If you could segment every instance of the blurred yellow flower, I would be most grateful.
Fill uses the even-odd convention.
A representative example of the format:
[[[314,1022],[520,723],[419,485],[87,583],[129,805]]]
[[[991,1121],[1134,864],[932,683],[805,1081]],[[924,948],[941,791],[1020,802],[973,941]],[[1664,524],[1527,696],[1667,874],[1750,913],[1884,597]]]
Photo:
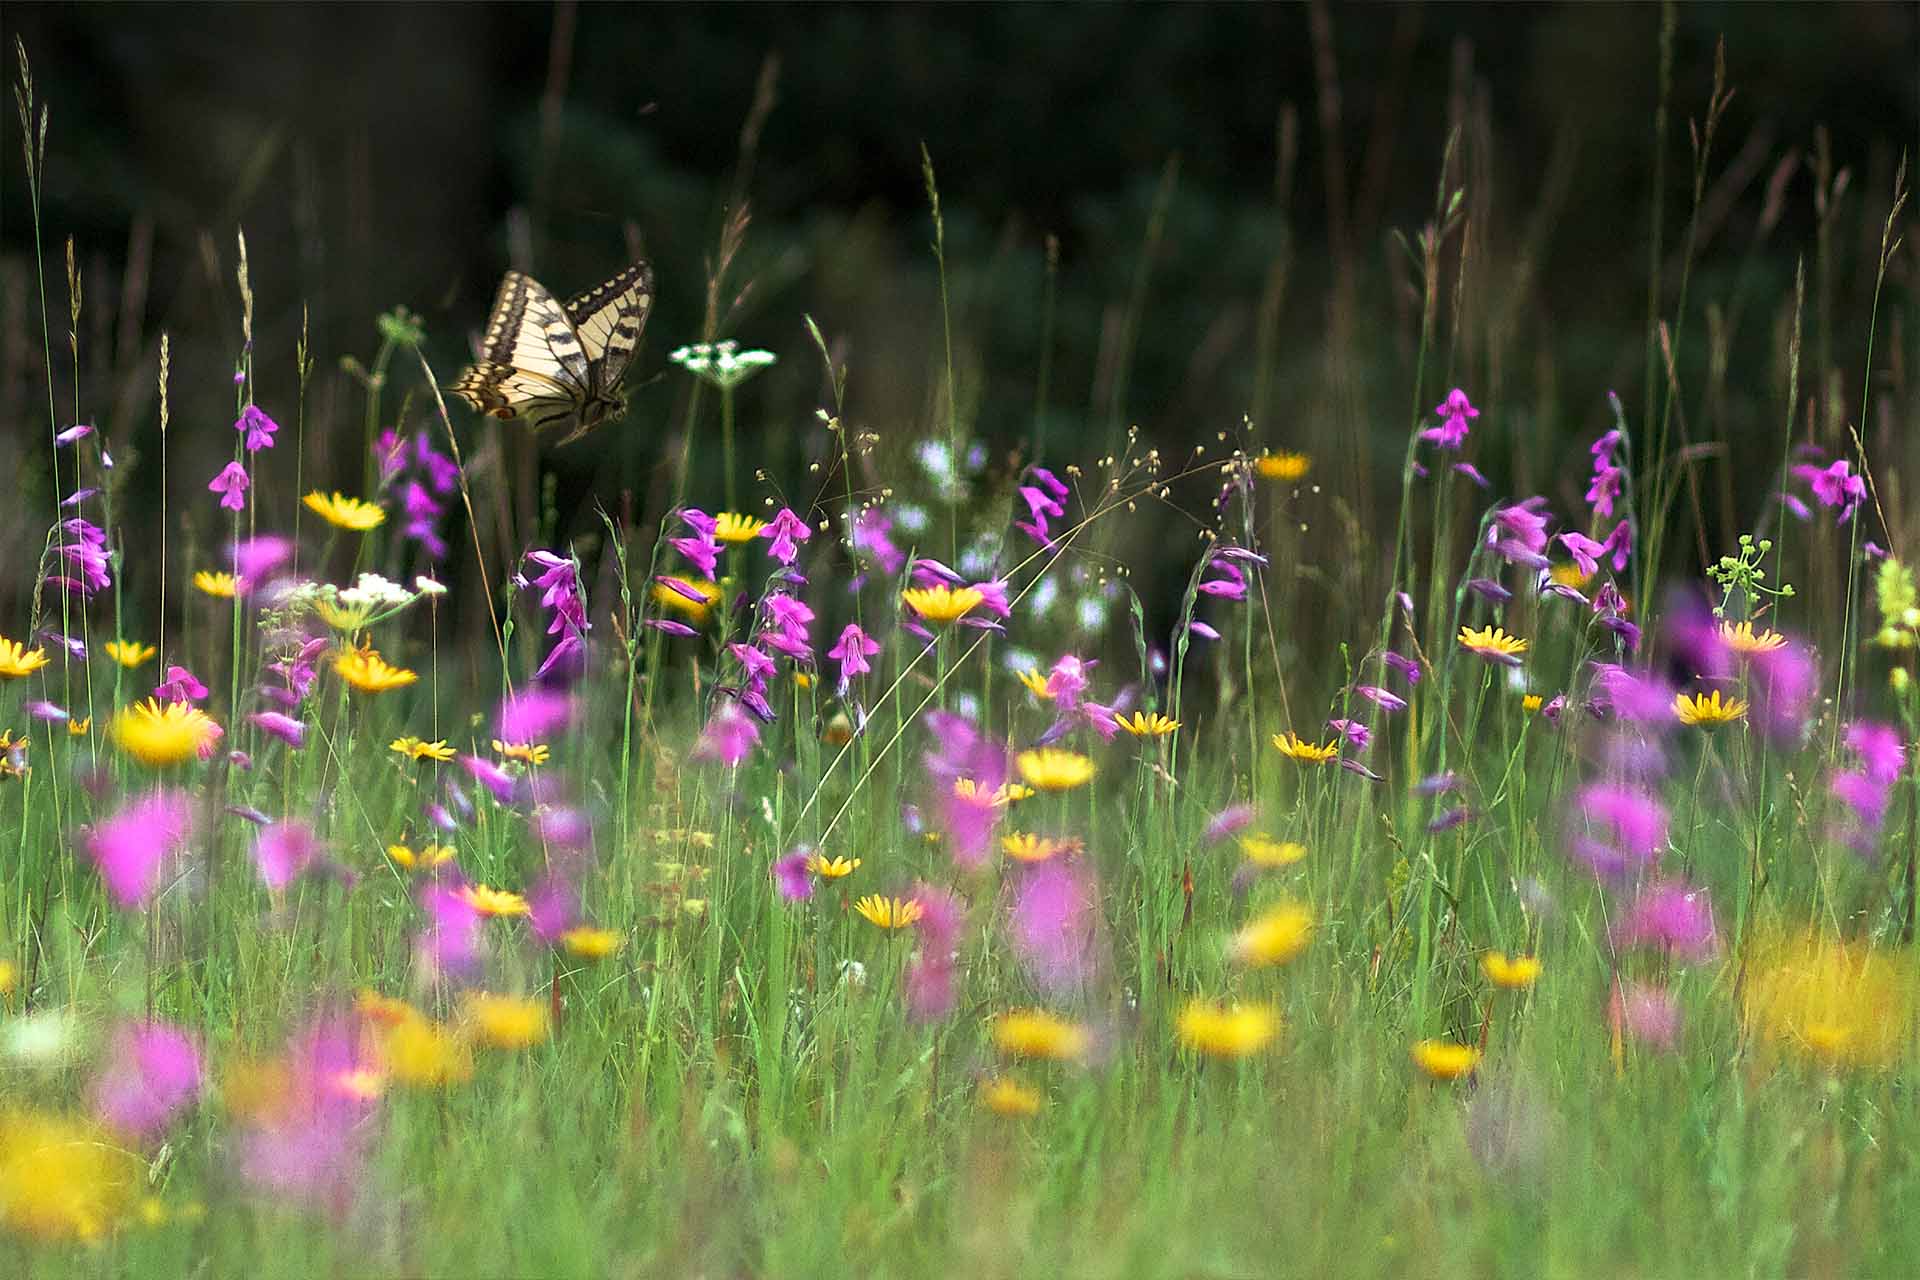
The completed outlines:
[[[313,611],[328,627],[351,636],[368,625],[378,607],[373,601],[365,601],[351,606],[342,604],[336,599],[323,596],[312,600]]]
[[[1302,763],[1325,764],[1338,756],[1338,747],[1336,743],[1315,744],[1305,741],[1290,731],[1271,737],[1272,745],[1285,756]]]
[[[996,1047],[1008,1056],[1061,1060],[1075,1059],[1084,1056],[1091,1044],[1091,1036],[1085,1027],[1042,1010],[1026,1009],[1010,1011],[991,1020],[991,1031]]]
[[[1414,1063],[1421,1071],[1433,1079],[1449,1081],[1458,1079],[1471,1073],[1479,1062],[1481,1055],[1477,1048],[1449,1041],[1426,1039],[1412,1046],[1411,1056]]]
[[[176,765],[200,756],[209,751],[221,734],[219,727],[206,713],[186,702],[161,703],[156,699],[150,698],[117,712],[111,724],[112,737],[122,751],[144,764],[155,767]]]
[[[983,1082],[980,1091],[980,1100],[983,1106],[996,1114],[1011,1117],[1030,1117],[1038,1113],[1043,1102],[1039,1092],[1007,1076],[994,1076]]]
[[[411,670],[394,666],[385,661],[377,651],[369,648],[362,648],[342,652],[335,658],[334,669],[347,683],[364,692],[381,693],[409,685],[417,681],[417,674]]]
[[[469,1044],[443,1026],[422,1015],[416,1014],[393,1023],[378,1039],[379,1055],[387,1075],[399,1084],[424,1088],[440,1087],[469,1079],[474,1071]]]
[[[22,642],[15,642],[0,635],[0,678],[23,678],[47,665],[49,660],[43,648],[28,650]]]
[[[579,959],[594,960],[605,958],[619,949],[624,943],[624,935],[615,930],[581,925],[569,929],[560,935],[562,945],[569,954]]]
[[[470,1034],[479,1042],[494,1048],[511,1050],[526,1048],[544,1041],[547,1036],[547,1009],[541,1002],[529,999],[470,991],[463,1002],[463,1017]]]
[[[427,869],[444,864],[455,856],[456,851],[452,846],[429,843],[416,850],[405,844],[395,843],[387,846],[386,852],[390,859],[405,870]]]
[[[414,736],[405,736],[391,741],[389,749],[414,761],[428,759],[438,762],[446,762],[454,759],[456,752],[443,740],[428,742]]]
[[[237,580],[233,574],[225,572],[201,570],[194,573],[192,580],[194,587],[205,594],[218,598],[231,599],[235,597],[238,587]]]
[[[67,729],[71,737],[86,737],[91,730],[91,717],[83,717],[68,721]]]
[[[104,643],[103,648],[107,655],[122,667],[130,669],[137,668],[157,655],[157,650],[154,646],[118,640],[112,640]]]
[[[917,922],[924,913],[924,907],[917,899],[867,895],[857,900],[854,906],[855,912],[879,928],[890,930],[903,929]]]
[[[718,541],[732,546],[752,540],[766,527],[767,522],[746,514],[722,511],[715,516],[714,538]]]
[[[1530,988],[1537,979],[1542,970],[1541,962],[1532,955],[1520,955],[1509,957],[1506,953],[1489,951],[1481,957],[1481,968],[1486,977],[1497,987],[1517,990]]]
[[[545,744],[533,743],[508,743],[496,738],[492,740],[492,749],[505,759],[518,761],[530,765],[544,765],[550,759],[550,750]]]
[[[529,905],[522,895],[477,883],[465,886],[459,893],[479,914],[487,917],[520,916],[529,914]]]
[[[1266,966],[1286,963],[1300,954],[1311,940],[1314,924],[1312,913],[1305,905],[1290,902],[1280,904],[1264,912],[1234,936],[1230,952],[1239,963],[1251,966]]]
[[[1051,701],[1054,696],[1049,690],[1049,677],[1035,669],[1027,668],[1015,672],[1017,679],[1035,697],[1043,701]]]
[[[1280,1032],[1280,1018],[1277,1010],[1265,1005],[1221,1005],[1195,998],[1184,1007],[1176,1022],[1176,1033],[1182,1044],[1198,1052],[1214,1057],[1237,1058],[1249,1056],[1270,1044]]]
[[[650,598],[662,609],[680,614],[696,625],[702,625],[707,621],[713,605],[721,599],[722,591],[718,584],[707,580],[677,577],[675,581],[691,590],[702,599],[700,603],[690,599],[679,590],[657,581],[650,587]]]
[[[1766,931],[1755,936],[1747,981],[1742,992],[1742,1017],[1751,1031],[1768,1043],[1834,1067],[1891,1068],[1911,1052],[1917,1005],[1912,953],[1905,948],[1876,948],[1862,941],[1844,941],[1810,929],[1797,932]]]
[[[902,598],[909,607],[925,621],[936,624],[947,624],[956,621],[982,603],[984,596],[977,588],[969,587],[955,589],[943,583],[929,587],[908,589],[902,592]]]
[[[1249,861],[1263,867],[1274,868],[1287,866],[1298,862],[1306,856],[1308,851],[1305,845],[1295,842],[1275,840],[1267,836],[1255,833],[1239,837],[1239,845]]]
[[[1002,836],[1000,842],[1003,852],[1009,857],[1022,862],[1042,862],[1066,852],[1077,851],[1081,846],[1079,839],[1049,837],[1031,833],[1013,832]]]
[[[82,1119],[11,1109],[0,1113],[0,1224],[14,1232],[50,1241],[70,1240],[93,1241],[105,1234],[122,1214],[137,1184],[142,1162],[133,1154],[119,1148],[108,1136]]]
[[[1255,469],[1262,478],[1286,482],[1297,481],[1307,474],[1312,464],[1311,457],[1302,453],[1282,451],[1263,455],[1255,460]]]
[[[351,531],[364,532],[379,526],[386,518],[385,512],[378,505],[359,499],[346,497],[336,491],[329,496],[315,491],[306,495],[303,500],[305,506],[319,515],[333,527]]]
[[[1788,643],[1785,636],[1770,629],[1757,631],[1751,621],[1736,623],[1721,623],[1717,629],[1718,638],[1729,649],[1743,657],[1772,652],[1784,647]]]
[[[1015,763],[1024,781],[1040,791],[1065,791],[1083,786],[1095,776],[1097,769],[1091,758],[1065,749],[1048,747],[1020,752],[1016,757]]]

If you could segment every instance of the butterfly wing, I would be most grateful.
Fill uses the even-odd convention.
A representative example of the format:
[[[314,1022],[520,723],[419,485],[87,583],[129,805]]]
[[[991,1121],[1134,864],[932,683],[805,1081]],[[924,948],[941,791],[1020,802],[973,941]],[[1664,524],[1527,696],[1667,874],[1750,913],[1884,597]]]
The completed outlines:
[[[553,377],[491,360],[483,360],[466,369],[447,389],[480,411],[501,419],[519,418],[536,431],[574,419],[579,415],[583,401],[579,393]]]
[[[630,265],[610,280],[565,302],[564,315],[579,341],[592,374],[590,384],[595,393],[608,394],[620,381],[633,357],[653,302],[654,282],[650,264],[643,260]]]
[[[481,347],[482,360],[462,374],[449,389],[480,410],[498,417],[522,416],[521,404],[537,403],[546,422],[554,421],[546,401],[564,397],[576,414],[590,399],[593,373],[582,343],[560,304],[541,284],[522,273],[509,271],[504,278],[495,299]]]

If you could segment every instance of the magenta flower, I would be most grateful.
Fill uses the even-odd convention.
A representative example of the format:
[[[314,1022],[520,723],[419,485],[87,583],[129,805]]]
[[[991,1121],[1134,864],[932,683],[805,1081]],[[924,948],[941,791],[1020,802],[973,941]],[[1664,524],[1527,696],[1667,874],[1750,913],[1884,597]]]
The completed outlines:
[[[1681,1028],[1681,1017],[1678,1003],[1667,989],[1650,984],[1632,982],[1616,983],[1610,993],[1609,1008],[1610,1018],[1626,1036],[1660,1052],[1671,1052],[1677,1045]]]
[[[1815,497],[1823,507],[1838,508],[1836,523],[1843,524],[1850,520],[1866,495],[1866,484],[1862,477],[1851,474],[1852,464],[1844,459],[1837,460],[1824,469],[1807,464],[1796,464],[1790,469],[1795,476],[1808,482]]]
[[[1063,712],[1074,710],[1090,684],[1090,672],[1097,662],[1084,660],[1073,654],[1067,654],[1058,659],[1050,671],[1045,687],[1047,697]]]
[[[804,543],[810,539],[813,530],[790,509],[783,507],[773,520],[760,531],[758,536],[770,539],[769,555],[783,565],[792,565],[798,556],[798,543]]]
[[[1544,510],[1548,499],[1536,495],[1516,504],[1509,504],[1497,508],[1487,530],[1487,546],[1506,561],[1536,570],[1549,567],[1544,553],[1548,542],[1546,531],[1547,517]]]
[[[1595,518],[1607,518],[1613,515],[1615,501],[1622,495],[1625,471],[1613,463],[1614,454],[1623,437],[1619,430],[1615,429],[1603,433],[1590,448],[1593,461],[1593,477],[1583,499],[1591,505]]]
[[[162,1023],[123,1024],[113,1035],[108,1060],[92,1089],[92,1109],[105,1125],[132,1138],[144,1138],[165,1127],[175,1114],[198,1099],[202,1086],[202,1059],[194,1040],[184,1030]]]
[[[771,874],[780,896],[788,901],[802,901],[810,898],[814,891],[814,883],[809,867],[812,850],[806,846],[799,846],[774,861],[771,866]]]
[[[1491,488],[1491,482],[1473,464],[1466,462],[1459,462],[1454,464],[1452,469],[1469,480],[1482,489]]]
[[[1592,701],[1596,710],[1609,711],[1622,720],[1659,725],[1671,725],[1674,689],[1650,673],[1639,674],[1617,664],[1595,662],[1590,664],[1594,671]]]
[[[1574,805],[1581,828],[1570,837],[1574,856],[1602,878],[1615,878],[1629,874],[1656,861],[1667,843],[1668,815],[1663,805],[1649,792],[1623,783],[1592,783],[1575,794]]]
[[[697,509],[684,509],[679,513],[681,521],[693,531],[690,535],[668,539],[668,544],[701,571],[703,577],[711,579],[716,576],[718,561],[723,549],[715,536],[717,522],[715,518]]]
[[[870,507],[862,510],[854,520],[852,539],[855,549],[868,552],[888,576],[897,574],[905,564],[906,556],[891,539],[892,520],[879,509]]]
[[[1368,725],[1359,721],[1344,717],[1328,719],[1327,726],[1344,740],[1352,744],[1355,750],[1364,752],[1370,747],[1372,732]]]
[[[153,689],[153,697],[161,701],[174,702],[199,702],[207,698],[209,690],[189,669],[178,665],[169,665],[165,680]]]
[[[1019,878],[1008,920],[1009,941],[1031,980],[1045,991],[1062,992],[1078,988],[1089,975],[1092,965],[1095,914],[1091,887],[1076,858],[1058,858],[1030,865]]]
[[[94,433],[94,427],[89,424],[78,424],[58,433],[54,438],[54,442],[57,448],[70,446]]]
[[[515,779],[497,765],[481,757],[470,755],[463,755],[458,759],[468,774],[483,785],[500,805],[512,805],[515,795]]]
[[[841,664],[838,686],[840,696],[845,697],[853,678],[869,673],[871,669],[867,659],[879,653],[882,646],[873,640],[856,624],[848,624],[833,647],[828,652],[827,657]]]
[[[253,852],[255,864],[263,881],[270,890],[279,892],[306,870],[322,849],[311,829],[300,823],[283,821],[267,826],[257,838]]]
[[[1816,692],[1817,669],[1812,657],[1802,645],[1791,642],[1782,647],[1752,656],[1749,662],[1749,686],[1754,720],[1776,741],[1797,740],[1804,730]]]
[[[1418,684],[1421,677],[1421,670],[1417,661],[1396,652],[1388,651],[1381,656],[1385,666],[1400,674],[1410,686]]]
[[[279,428],[277,423],[256,405],[249,402],[234,425],[235,430],[245,435],[244,446],[249,453],[272,447],[274,442],[273,437]]]
[[[1871,721],[1855,721],[1847,727],[1844,737],[1845,745],[1861,758],[1868,776],[1882,784],[1890,784],[1897,780],[1905,765],[1905,750],[1898,731],[1891,726]]]
[[[236,577],[250,584],[264,582],[282,567],[292,557],[293,547],[291,540],[276,535],[266,534],[237,542],[232,548],[231,561]]]
[[[1434,413],[1443,419],[1441,426],[1423,429],[1420,433],[1421,439],[1445,449],[1457,450],[1462,447],[1469,433],[1469,420],[1479,417],[1480,411],[1471,404],[1466,393],[1461,388],[1454,388],[1443,403],[1435,407]]]
[[[752,750],[759,738],[759,727],[755,720],[744,712],[735,700],[723,697],[718,703],[696,742],[691,754],[696,760],[715,761],[730,767],[737,766]]]
[[[267,711],[249,714],[247,720],[262,731],[286,744],[296,750],[303,748],[307,727],[303,722],[279,712]]]
[[[432,881],[421,886],[419,901],[427,920],[415,939],[415,953],[429,973],[462,975],[474,971],[479,960],[484,919],[470,900],[454,884]]]
[[[1405,709],[1408,705],[1407,701],[1383,687],[1370,685],[1362,685],[1354,687],[1354,692],[1368,699],[1386,711],[1393,712]]]
[[[543,741],[568,728],[575,713],[575,702],[568,694],[535,687],[519,691],[506,697],[500,705],[496,723],[499,736],[509,743],[523,743]]]
[[[373,1114],[374,1100],[360,1082],[378,1075],[379,1065],[372,1054],[371,1043],[350,1020],[334,1017],[323,1020],[294,1040],[287,1055],[289,1081],[272,1108],[243,1128],[236,1139],[236,1166],[242,1179],[262,1194],[324,1209],[339,1219],[345,1218],[364,1179],[365,1148],[371,1136],[365,1123]]]
[[[915,927],[920,943],[905,972],[905,993],[910,1018],[922,1024],[938,1020],[950,1013],[956,1001],[956,949],[964,922],[964,905],[951,892],[923,883],[916,886],[912,896],[923,912]]]
[[[1212,816],[1203,834],[1203,840],[1210,844],[1216,844],[1244,830],[1252,824],[1255,814],[1251,805],[1238,805],[1227,808]]]
[[[768,680],[777,672],[777,664],[773,658],[760,649],[748,644],[733,642],[727,646],[728,651],[741,665],[743,679],[748,687],[764,693]]]
[[[1715,951],[1715,929],[1710,901],[1704,889],[1691,889],[1676,881],[1661,881],[1644,887],[1611,931],[1615,945],[1623,947],[1641,946],[1662,949],[1683,960],[1704,961]]]
[[[184,791],[162,789],[132,800],[114,817],[96,826],[88,842],[88,853],[98,867],[111,898],[123,909],[144,906],[157,890],[170,864],[184,852],[192,829],[192,804]]]
[[[542,876],[527,894],[529,930],[541,941],[551,946],[557,944],[561,937],[580,920],[580,905],[578,893],[564,875],[550,872]]]
[[[1208,569],[1223,576],[1202,580],[1196,588],[1200,593],[1231,601],[1246,601],[1248,591],[1246,575],[1229,559],[1216,556]]]
[[[251,484],[245,469],[239,461],[232,461],[207,485],[208,491],[221,495],[220,506],[224,509],[239,512],[246,508],[245,494]]]

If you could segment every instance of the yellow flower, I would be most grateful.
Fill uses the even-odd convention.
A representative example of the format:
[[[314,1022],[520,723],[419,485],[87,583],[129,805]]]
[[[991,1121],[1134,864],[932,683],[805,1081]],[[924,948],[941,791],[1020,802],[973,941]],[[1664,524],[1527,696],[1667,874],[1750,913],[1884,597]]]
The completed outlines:
[[[796,687],[802,690],[810,690],[813,686],[813,677],[808,673],[796,670],[791,676]]]
[[[1013,832],[1002,836],[1000,841],[1003,852],[1009,857],[1018,861],[1032,863],[1046,861],[1062,853],[1076,851],[1083,846],[1078,839],[1048,837],[1030,833]]]
[[[906,928],[920,919],[924,912],[922,904],[918,900],[867,894],[855,902],[854,911],[870,922],[881,929],[894,930]]]
[[[68,721],[68,731],[71,737],[83,737],[89,734],[91,726],[91,716]]]
[[[1553,565],[1549,572],[1550,580],[1557,585],[1577,589],[1584,588],[1593,578],[1593,574],[1582,571],[1577,564],[1569,562]]]
[[[111,728],[112,737],[123,752],[146,765],[160,767],[179,764],[208,752],[220,735],[220,729],[206,713],[186,702],[161,703],[156,699],[150,698],[116,713]]]
[[[1757,935],[1750,976],[1742,992],[1742,1016],[1750,1030],[1769,1043],[1834,1067],[1890,1068],[1911,1051],[1916,1013],[1920,1008],[1910,950],[1829,938],[1812,929],[1790,934],[1772,930]]]
[[[426,869],[441,865],[451,860],[457,852],[452,846],[429,843],[416,850],[405,844],[395,843],[387,846],[387,856],[405,870]]]
[[[570,955],[580,959],[593,960],[603,959],[618,950],[624,944],[624,935],[615,930],[581,925],[567,930],[561,934],[561,943]]]
[[[0,960],[0,995],[10,995],[15,991],[18,981],[18,968],[12,961]]]
[[[808,867],[813,873],[824,879],[836,879],[845,877],[861,866],[862,860],[858,858],[835,857],[830,859],[816,852],[809,858]]]
[[[497,738],[492,740],[492,749],[506,759],[519,761],[531,765],[544,765],[550,757],[550,750],[546,745],[534,743],[507,743]]]
[[[1043,701],[1050,701],[1055,696],[1048,690],[1049,680],[1047,676],[1034,669],[1029,668],[1017,671],[1016,676],[1023,686],[1035,697]]]
[[[352,606],[343,605],[336,599],[323,596],[313,599],[312,606],[315,613],[328,627],[349,635],[367,627],[377,607],[371,601]]]
[[[545,1006],[536,1000],[471,991],[463,1003],[464,1019],[471,1035],[482,1044],[501,1049],[521,1049],[540,1043],[547,1038],[547,1012]]]
[[[359,499],[345,497],[336,490],[330,497],[315,490],[304,497],[304,505],[336,528],[360,532],[368,531],[382,524],[386,517],[384,510],[375,504]]]
[[[1748,621],[1737,623],[1721,623],[1717,629],[1718,638],[1729,649],[1743,656],[1749,656],[1772,652],[1784,647],[1788,643],[1785,636],[1770,629],[1756,632],[1753,622]]]
[[[1010,1011],[993,1019],[991,1023],[992,1036],[999,1051],[1009,1056],[1061,1060],[1075,1059],[1084,1055],[1092,1043],[1090,1034],[1084,1027],[1042,1010],[1027,1009]]]
[[[192,582],[195,588],[206,594],[217,598],[230,599],[234,598],[238,589],[238,582],[233,574],[221,571],[200,570],[193,575]]]
[[[1306,906],[1295,903],[1283,903],[1266,911],[1234,936],[1231,951],[1236,961],[1251,966],[1268,966],[1286,963],[1300,954],[1310,942],[1314,927],[1312,913]]]
[[[1519,655],[1527,651],[1528,641],[1510,636],[1500,627],[1485,628],[1478,630],[1462,626],[1459,638],[1461,646],[1486,661],[1515,666],[1519,665]]]
[[[412,1004],[400,998],[387,996],[369,988],[363,988],[357,993],[354,1005],[355,1012],[368,1021],[384,1027],[396,1026],[405,1021],[423,1016]]]
[[[1085,785],[1098,772],[1092,758],[1059,748],[1043,748],[1021,752],[1016,757],[1016,765],[1025,782],[1041,791],[1065,791]]]
[[[1736,697],[1723,700],[1719,691],[1715,690],[1708,694],[1676,694],[1673,706],[1675,715],[1683,725],[1711,728],[1742,719],[1748,710],[1748,703]]]
[[[1433,1079],[1451,1081],[1471,1073],[1479,1062],[1481,1055],[1479,1049],[1454,1042],[1428,1039],[1416,1043],[1411,1050],[1412,1060],[1421,1071]]]
[[[386,1029],[376,1042],[385,1074],[400,1084],[425,1088],[439,1087],[469,1079],[474,1071],[470,1045],[436,1022],[410,1010],[411,1016],[403,1017]]]
[[[528,915],[530,909],[526,899],[520,894],[493,888],[484,884],[471,884],[460,890],[461,895],[479,914],[490,917]]]
[[[954,622],[982,603],[984,596],[978,589],[971,587],[955,589],[941,583],[930,587],[906,589],[901,595],[905,603],[927,623],[946,624]]]
[[[120,1216],[136,1184],[142,1161],[88,1123],[69,1117],[10,1109],[0,1115],[0,1224],[14,1232],[47,1240],[96,1240],[106,1233]]]
[[[1241,1005],[1223,1006],[1196,998],[1187,1004],[1178,1017],[1175,1029],[1179,1040],[1189,1048],[1209,1056],[1236,1058],[1249,1056],[1271,1043],[1280,1031],[1280,1019],[1277,1010],[1265,1005]]]
[[[1113,720],[1119,727],[1135,737],[1161,737],[1173,734],[1180,726],[1180,722],[1158,713],[1135,712],[1131,717],[1116,713]]]
[[[1276,749],[1289,758],[1302,763],[1325,764],[1338,756],[1338,743],[1328,743],[1316,745],[1306,741],[1290,731],[1272,737],[1271,742]]]
[[[1532,986],[1542,971],[1541,962],[1535,957],[1528,955],[1509,956],[1501,952],[1488,952],[1482,956],[1481,967],[1484,974],[1496,987],[1515,990],[1527,989]]]
[[[753,516],[731,512],[721,512],[716,515],[714,536],[717,541],[731,545],[744,543],[758,536],[768,523]]]
[[[1523,711],[1530,713],[1538,712],[1542,708],[1544,701],[1543,696],[1538,694],[1524,694],[1522,698]]]
[[[1283,451],[1264,455],[1255,460],[1255,469],[1262,478],[1286,482],[1296,481],[1304,477],[1311,468],[1312,460],[1307,454]]]
[[[456,752],[443,740],[428,742],[413,736],[405,736],[390,742],[390,750],[414,761],[429,759],[438,762],[446,762],[454,759]]]
[[[341,652],[334,662],[334,669],[347,683],[364,692],[379,693],[413,684],[419,678],[412,670],[396,667],[386,662],[376,650],[363,648]]]
[[[1042,1098],[1038,1091],[1023,1085],[1010,1077],[996,1076],[983,1082],[980,1091],[980,1100],[983,1106],[998,1115],[1021,1118],[1035,1116],[1041,1108]]]
[[[708,619],[712,606],[721,599],[722,590],[716,583],[702,579],[676,578],[677,582],[691,589],[703,599],[705,603],[697,603],[664,583],[656,581],[650,589],[651,600],[662,609],[679,613],[695,625],[703,625]]]
[[[1032,788],[1013,783],[1003,783],[994,792],[988,802],[997,806],[1004,806],[1014,801],[1026,799],[1035,794]],[[956,779],[953,785],[954,795],[972,800],[979,794],[978,787],[974,779],[962,777]]]
[[[1298,862],[1304,858],[1308,851],[1305,845],[1295,842],[1276,840],[1258,833],[1240,837],[1239,844],[1248,860],[1259,866],[1270,868],[1284,867]]]
[[[137,668],[157,655],[156,647],[136,642],[129,642],[118,640],[113,640],[105,643],[103,647],[108,656],[121,666],[130,669]]]
[[[49,660],[43,648],[26,649],[24,643],[12,641],[0,636],[0,678],[22,678],[47,665]]]

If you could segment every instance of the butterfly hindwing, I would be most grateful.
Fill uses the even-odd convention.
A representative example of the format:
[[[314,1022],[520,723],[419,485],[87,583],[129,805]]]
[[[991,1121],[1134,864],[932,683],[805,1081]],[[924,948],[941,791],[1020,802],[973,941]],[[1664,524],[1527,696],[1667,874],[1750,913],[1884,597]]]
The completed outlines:
[[[563,384],[545,375],[490,360],[482,360],[466,370],[448,389],[481,411],[502,419],[518,417],[536,431],[578,416],[582,403],[580,397]]]
[[[610,280],[565,302],[565,313],[583,347],[593,373],[592,384],[597,391],[608,392],[619,383],[636,350],[653,301],[653,276],[649,263],[642,261],[630,265]]]

